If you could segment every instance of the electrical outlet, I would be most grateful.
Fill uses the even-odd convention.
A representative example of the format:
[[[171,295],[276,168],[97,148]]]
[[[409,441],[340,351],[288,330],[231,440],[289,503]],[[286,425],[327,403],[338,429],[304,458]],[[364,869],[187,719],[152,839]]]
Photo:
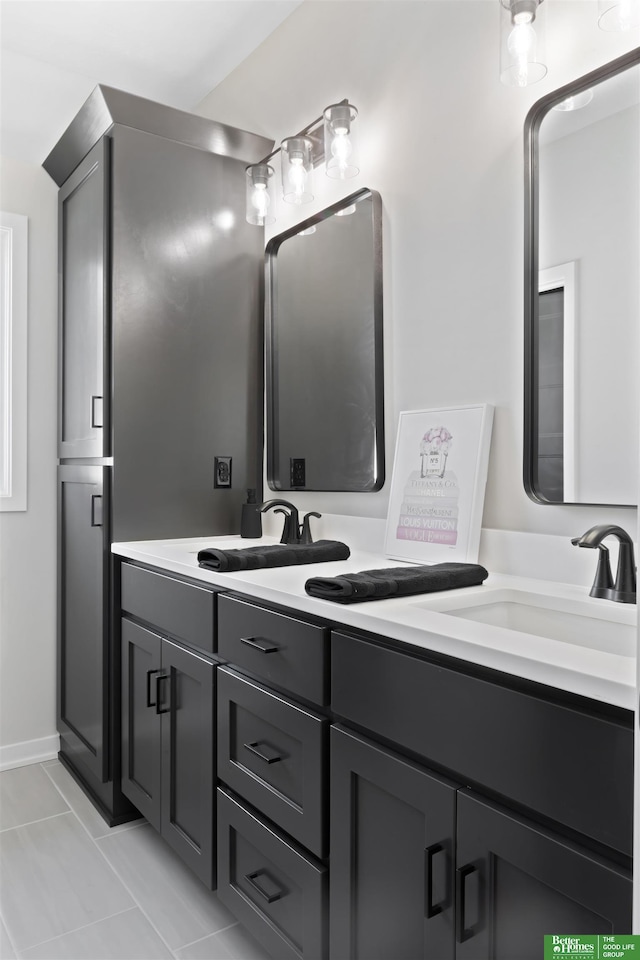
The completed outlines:
[[[306,466],[304,458],[290,458],[290,487],[304,487],[306,484]]]
[[[214,488],[231,488],[232,484],[232,457],[228,456],[214,457]]]

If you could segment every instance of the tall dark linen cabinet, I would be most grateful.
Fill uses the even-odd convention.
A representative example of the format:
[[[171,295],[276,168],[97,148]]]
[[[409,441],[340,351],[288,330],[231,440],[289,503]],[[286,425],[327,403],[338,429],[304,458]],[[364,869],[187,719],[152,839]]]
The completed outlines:
[[[100,85],[96,89],[43,164],[59,187],[60,367],[59,380],[59,574],[58,727],[61,738],[60,756],[111,824],[127,819],[134,810],[120,792],[119,645],[113,612],[118,590],[110,554],[110,542],[237,533],[245,487],[262,488],[262,232],[244,221],[244,166],[270,152],[269,140]],[[215,487],[215,457],[231,458],[231,487]]]

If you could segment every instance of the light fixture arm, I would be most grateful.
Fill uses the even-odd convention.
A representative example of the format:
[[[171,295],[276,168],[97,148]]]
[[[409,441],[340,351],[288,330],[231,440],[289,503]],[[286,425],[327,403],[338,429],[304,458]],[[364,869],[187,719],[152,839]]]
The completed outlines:
[[[357,154],[357,134],[354,140],[352,124],[358,115],[358,110],[346,98],[338,102],[327,106],[320,117],[315,119],[294,136],[285,137],[276,148],[256,163],[249,164],[245,169],[246,197],[246,221],[252,225],[265,226],[274,222],[276,205],[274,167],[269,163],[280,154],[280,174],[282,185],[282,199],[288,203],[298,205],[314,201],[313,176],[314,168],[325,162],[326,166],[325,173],[329,178],[344,180],[357,176],[360,170]]]
[[[313,165],[316,166],[322,162],[324,158],[324,144],[322,139],[311,138],[314,147],[312,158]],[[318,127],[324,122],[324,114],[317,118],[293,136],[296,138],[303,137],[308,137]],[[257,162],[263,164],[267,163],[277,155],[281,153],[282,148],[281,145]],[[346,98],[338,102],[340,106],[345,106],[350,104]]]

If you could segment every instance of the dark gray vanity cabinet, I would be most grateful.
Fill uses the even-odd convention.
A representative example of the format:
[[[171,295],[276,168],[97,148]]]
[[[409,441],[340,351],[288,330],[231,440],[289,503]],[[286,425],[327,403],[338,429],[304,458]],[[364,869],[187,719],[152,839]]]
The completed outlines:
[[[508,677],[486,671],[468,673],[402,648],[341,633],[332,634],[332,712],[411,755],[411,760],[348,729],[332,727],[331,782],[331,915],[332,959],[386,957],[376,946],[385,936],[397,938],[407,958],[474,960],[539,960],[545,934],[629,933],[631,926],[631,849],[633,740],[631,715],[541,688],[508,686]],[[433,816],[436,810],[446,811],[442,821]]]
[[[208,657],[175,641],[173,630],[166,630],[165,615],[171,627],[190,634],[198,620],[207,627],[207,606],[213,615],[214,593],[140,568],[125,565],[122,570],[122,606],[127,613],[121,620],[122,724],[122,791],[149,822],[155,827],[198,877],[211,889],[215,886],[214,852],[215,796],[215,663]],[[195,636],[200,646],[213,645],[213,620],[210,616],[211,635]],[[155,623],[155,629],[131,618],[142,617]],[[179,597],[183,606],[172,606]],[[149,604],[155,596],[156,605]]]
[[[123,791],[201,877],[216,858],[218,896],[276,960],[539,960],[545,934],[627,934],[631,928],[632,888],[633,718],[631,712],[377,636],[354,634],[322,620],[125,561],[121,569],[123,712]],[[217,719],[212,715],[215,672]]]
[[[456,785],[344,728],[331,728],[331,957],[340,960],[451,960],[455,957],[454,908],[451,886],[455,838]]]

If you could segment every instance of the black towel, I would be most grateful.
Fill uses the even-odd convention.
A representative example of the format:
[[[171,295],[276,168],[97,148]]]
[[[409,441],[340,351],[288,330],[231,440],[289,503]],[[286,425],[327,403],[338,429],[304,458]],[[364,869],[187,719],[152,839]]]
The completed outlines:
[[[305,590],[310,596],[342,603],[350,603],[447,590],[481,584],[488,576],[488,571],[481,565],[451,562],[438,564],[370,570],[331,578],[315,577],[306,581]]]
[[[337,541],[322,540],[311,544],[284,544],[257,546],[240,549],[220,549],[212,547],[198,551],[199,566],[214,570],[229,572],[244,570],[279,567],[347,559],[350,555],[350,550],[345,544]]]

